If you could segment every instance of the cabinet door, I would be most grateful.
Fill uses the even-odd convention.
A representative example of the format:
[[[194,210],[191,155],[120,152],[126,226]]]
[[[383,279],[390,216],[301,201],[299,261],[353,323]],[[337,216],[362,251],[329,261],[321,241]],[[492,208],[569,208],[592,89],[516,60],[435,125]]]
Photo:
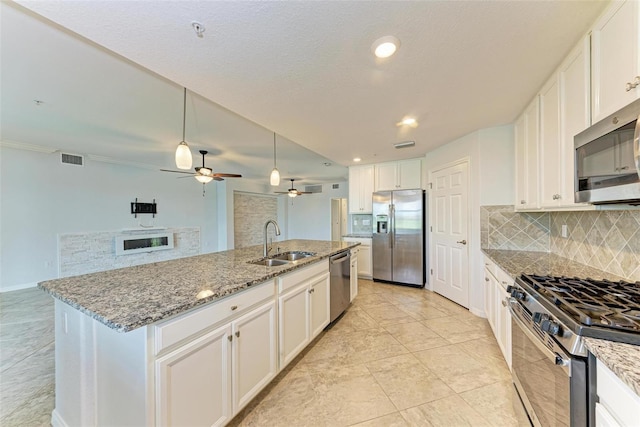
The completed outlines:
[[[610,413],[602,404],[596,402],[595,413],[595,426],[598,427],[621,427],[621,426]]]
[[[241,317],[232,323],[233,340],[232,345],[232,367],[233,413],[235,414],[241,409],[265,386],[276,376],[277,368],[275,301],[271,301]]]
[[[543,88],[540,93],[540,182],[540,203],[541,207],[555,207],[559,205],[562,197],[560,185],[561,173],[561,161],[562,147],[560,137],[560,105],[558,75],[554,74],[550,80]]]
[[[592,105],[593,123],[597,122],[633,101],[638,97],[640,87],[627,91],[626,86],[638,76],[638,39],[639,35],[638,24],[638,1],[629,0],[625,2],[613,2],[609,8],[596,23],[592,31]]]
[[[484,272],[484,289],[483,287],[484,307],[485,313],[487,320],[491,323],[490,319],[491,317],[491,282],[489,270],[485,269]]]
[[[225,425],[232,416],[231,393],[231,349],[230,345],[231,327],[227,325],[206,335],[155,361],[156,379],[156,395],[157,425],[166,426],[185,426],[189,425],[210,426]]]
[[[516,158],[515,167],[516,180],[515,185],[515,206],[516,210],[524,206],[527,202],[527,186],[526,143],[526,128],[525,124],[526,118],[524,114],[519,117],[515,123],[515,154]]]
[[[498,327],[499,333],[497,337],[498,343],[509,368],[511,369],[511,316],[505,300],[510,296],[502,286],[498,285],[497,290],[497,298],[496,305],[498,313]]]
[[[360,213],[365,214],[372,214],[372,195],[374,191],[374,166],[363,166],[361,170],[361,176],[360,180],[361,190],[361,209]]]
[[[366,246],[362,245],[359,247],[358,258],[358,276],[368,278],[372,278],[372,257],[371,246]]]
[[[309,316],[310,310],[308,292],[309,288],[306,283],[279,297],[279,351],[280,369],[284,368],[310,341],[309,329]]]
[[[328,273],[312,280],[309,288],[310,302],[310,327],[311,339],[315,338],[329,323],[330,317],[330,279]]]
[[[357,252],[352,251],[351,263],[350,274],[350,302],[352,302],[358,293],[358,257]]]
[[[536,97],[525,112],[526,144],[527,183],[527,202],[524,207],[527,209],[539,209],[539,97]]]
[[[561,205],[565,207],[590,206],[583,203],[575,204],[575,161],[574,136],[590,126],[590,40],[587,36],[580,44],[567,58],[559,69],[561,133],[562,142],[561,155],[562,168],[561,187]]]
[[[355,167],[349,167],[349,195],[348,206],[350,214],[359,214],[361,210],[360,202],[361,198],[361,188],[362,186],[360,177],[361,173],[359,168]]]
[[[422,159],[412,159],[398,162],[398,189],[422,189]]]
[[[390,191],[398,189],[399,185],[397,181],[398,173],[398,165],[395,161],[390,163],[375,164],[375,191]]]

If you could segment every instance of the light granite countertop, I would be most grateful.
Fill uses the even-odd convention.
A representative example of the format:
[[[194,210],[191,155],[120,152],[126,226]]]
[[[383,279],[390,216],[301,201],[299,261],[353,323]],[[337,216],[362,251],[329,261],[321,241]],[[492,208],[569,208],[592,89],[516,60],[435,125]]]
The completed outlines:
[[[521,274],[528,274],[575,277],[597,279],[606,279],[614,281],[625,280],[625,278],[611,274],[551,253],[484,249],[484,253],[502,269],[514,279]],[[640,346],[632,345],[585,337],[584,340],[586,348],[610,369],[617,374],[619,378],[640,396]]]
[[[372,233],[352,233],[341,236],[344,238],[366,238],[371,239],[372,237]]]
[[[231,250],[172,260],[41,282],[37,286],[49,294],[115,330],[125,332],[154,323],[196,307],[207,304],[252,286],[318,261],[359,244],[347,242],[307,240],[289,240],[273,243],[274,247],[279,247],[281,252],[297,250],[317,253],[316,255],[282,266],[268,267],[248,263],[263,257],[263,246],[259,245],[235,250]],[[212,291],[205,298],[201,298],[203,291]]]

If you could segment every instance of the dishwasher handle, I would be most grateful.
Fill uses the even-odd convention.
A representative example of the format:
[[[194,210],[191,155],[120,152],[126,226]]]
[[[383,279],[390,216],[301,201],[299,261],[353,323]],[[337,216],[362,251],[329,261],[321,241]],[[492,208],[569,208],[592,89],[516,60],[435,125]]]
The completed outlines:
[[[330,263],[333,264],[341,263],[347,261],[350,257],[349,251],[344,251],[331,257],[330,258]]]

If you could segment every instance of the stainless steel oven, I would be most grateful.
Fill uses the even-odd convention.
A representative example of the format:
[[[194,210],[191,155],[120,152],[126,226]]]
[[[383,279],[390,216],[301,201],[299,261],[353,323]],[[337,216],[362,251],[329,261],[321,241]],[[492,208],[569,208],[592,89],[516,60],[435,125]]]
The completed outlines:
[[[531,314],[513,298],[510,301],[510,309],[512,316],[512,371],[515,388],[533,426],[588,426],[587,396],[588,391],[586,359],[571,356],[554,340],[546,335],[534,321]]]

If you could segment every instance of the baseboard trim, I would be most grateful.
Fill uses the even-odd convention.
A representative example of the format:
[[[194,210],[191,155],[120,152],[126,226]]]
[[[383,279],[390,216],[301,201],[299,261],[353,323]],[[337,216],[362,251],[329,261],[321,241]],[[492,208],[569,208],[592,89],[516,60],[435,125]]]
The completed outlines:
[[[51,423],[52,427],[68,427],[68,426],[63,419],[59,414],[55,408],[52,412]]]
[[[31,283],[27,283],[16,285],[0,288],[0,293],[9,292],[13,291],[26,289],[34,287],[37,287],[38,282],[29,282]]]
[[[482,310],[481,310],[474,308],[470,308],[469,311],[473,314],[479,317],[486,318],[487,318],[486,313]]]

